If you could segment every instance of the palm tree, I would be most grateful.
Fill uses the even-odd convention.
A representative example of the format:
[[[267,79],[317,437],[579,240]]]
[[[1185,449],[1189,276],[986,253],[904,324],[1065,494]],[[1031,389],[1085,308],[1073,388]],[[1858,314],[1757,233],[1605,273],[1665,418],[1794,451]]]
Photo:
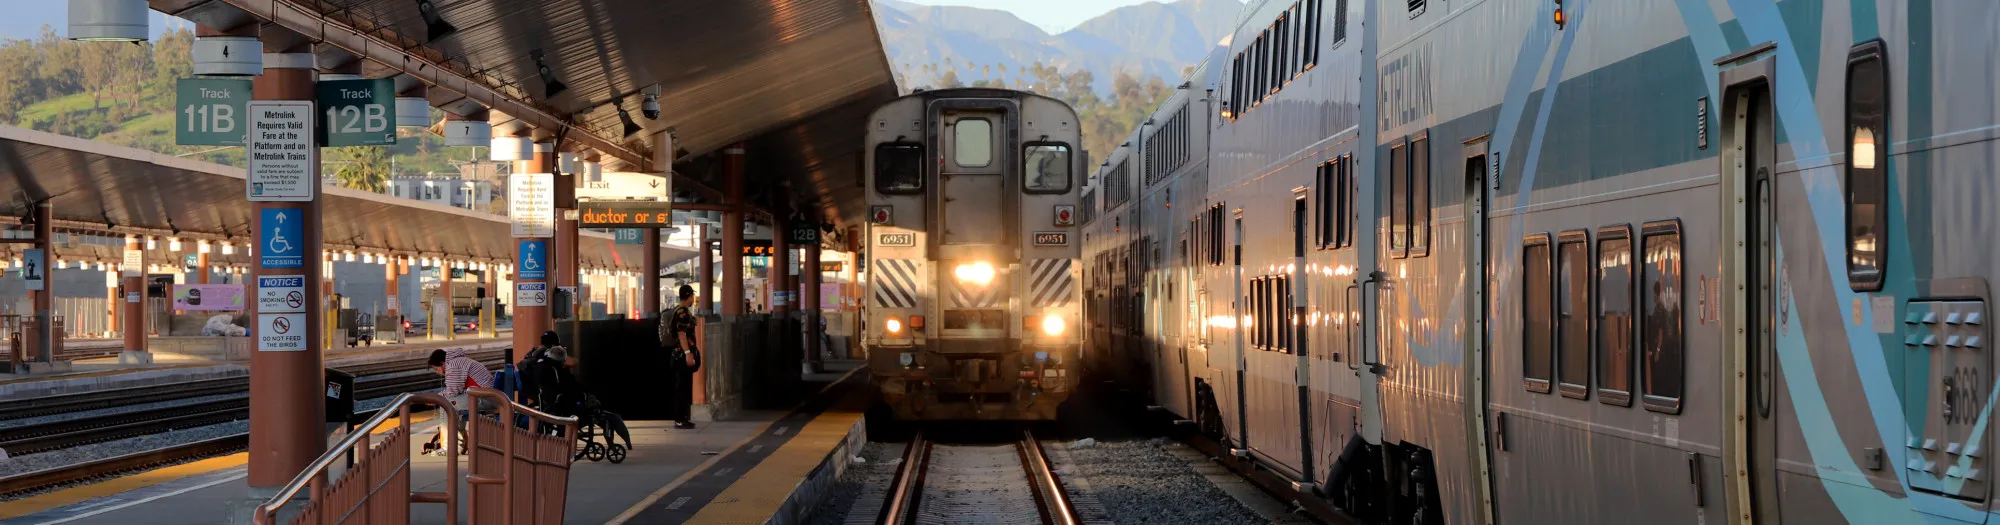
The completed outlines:
[[[327,148],[333,152],[328,161],[338,165],[333,174],[338,184],[347,188],[379,193],[386,190],[391,174],[391,156],[386,147],[355,146],[349,147]]]

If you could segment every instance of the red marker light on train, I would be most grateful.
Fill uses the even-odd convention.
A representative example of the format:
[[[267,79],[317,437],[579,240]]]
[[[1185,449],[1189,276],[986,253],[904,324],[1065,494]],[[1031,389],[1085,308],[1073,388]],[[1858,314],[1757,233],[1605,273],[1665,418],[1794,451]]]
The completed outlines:
[[[871,217],[872,221],[877,224],[887,224],[891,221],[892,215],[892,206],[872,206]]]
[[[1074,205],[1057,205],[1055,208],[1055,225],[1060,226],[1072,226],[1074,223]]]

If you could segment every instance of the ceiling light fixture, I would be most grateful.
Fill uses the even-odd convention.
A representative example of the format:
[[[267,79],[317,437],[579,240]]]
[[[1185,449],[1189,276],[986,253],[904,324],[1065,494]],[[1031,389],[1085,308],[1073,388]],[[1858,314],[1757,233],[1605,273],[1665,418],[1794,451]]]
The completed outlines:
[[[622,107],[622,102],[618,104],[618,114],[623,127],[623,137],[627,139],[633,138],[644,131],[642,127],[635,122],[630,115],[628,110]]]
[[[443,21],[437,8],[431,0],[417,0],[417,6],[420,13],[427,26],[428,41],[433,42],[455,33],[458,28],[447,22]]]
[[[531,50],[531,56],[535,62],[538,74],[544,85],[545,91],[545,98],[553,98],[567,89],[566,85],[555,78],[554,74],[545,61],[545,56],[541,49]]]

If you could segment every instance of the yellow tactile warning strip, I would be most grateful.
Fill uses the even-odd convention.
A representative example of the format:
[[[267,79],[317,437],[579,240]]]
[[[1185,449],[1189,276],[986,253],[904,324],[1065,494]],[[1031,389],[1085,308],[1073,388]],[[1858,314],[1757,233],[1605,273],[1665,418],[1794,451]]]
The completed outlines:
[[[827,455],[843,441],[862,416],[861,412],[834,408],[815,418],[798,431],[798,435],[783,445],[769,457],[744,474],[691,518],[688,523],[713,524],[765,524],[782,506],[798,484],[825,459]]]
[[[247,453],[235,453],[118,477],[99,482],[0,503],[0,519],[8,519],[37,513],[103,497],[145,488],[194,476],[242,466],[247,463]],[[413,425],[434,419],[436,412],[428,410],[411,416]],[[392,419],[376,430],[372,434],[384,433],[400,426],[400,420]]]

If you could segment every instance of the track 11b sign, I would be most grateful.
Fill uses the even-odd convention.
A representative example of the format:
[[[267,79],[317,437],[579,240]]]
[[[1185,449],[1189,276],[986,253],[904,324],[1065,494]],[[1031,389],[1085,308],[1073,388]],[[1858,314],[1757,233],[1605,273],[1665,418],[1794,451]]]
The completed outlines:
[[[252,82],[246,79],[187,78],[176,80],[175,145],[243,146],[245,139],[245,118],[246,104],[251,98]]]

